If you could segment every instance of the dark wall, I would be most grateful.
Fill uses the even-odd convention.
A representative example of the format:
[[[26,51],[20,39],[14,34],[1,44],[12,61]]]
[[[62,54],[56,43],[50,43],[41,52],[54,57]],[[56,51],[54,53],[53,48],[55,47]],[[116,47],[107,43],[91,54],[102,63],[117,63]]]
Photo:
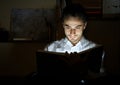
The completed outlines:
[[[119,73],[120,69],[119,67],[120,67],[119,61],[120,59],[119,60],[120,53],[119,55],[119,50],[120,44],[119,46],[120,40],[119,35],[120,29],[119,29],[120,27],[119,22],[120,24],[120,20],[91,20],[88,22],[88,26],[86,30],[86,35],[88,38],[89,39],[90,39],[96,42],[104,45],[104,47],[106,54],[105,60],[108,71],[112,73]]]
[[[17,42],[13,41],[15,42],[0,42],[0,77],[3,76],[16,76],[23,77],[31,73],[36,71],[36,54],[37,50],[42,49],[43,49],[46,44],[47,43],[31,42],[27,42],[23,41],[19,42],[15,41]]]

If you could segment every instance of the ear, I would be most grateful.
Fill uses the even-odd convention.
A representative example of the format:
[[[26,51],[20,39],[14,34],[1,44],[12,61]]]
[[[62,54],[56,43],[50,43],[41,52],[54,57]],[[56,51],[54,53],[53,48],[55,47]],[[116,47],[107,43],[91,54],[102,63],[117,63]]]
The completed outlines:
[[[85,22],[84,29],[86,28],[87,24],[87,22]]]

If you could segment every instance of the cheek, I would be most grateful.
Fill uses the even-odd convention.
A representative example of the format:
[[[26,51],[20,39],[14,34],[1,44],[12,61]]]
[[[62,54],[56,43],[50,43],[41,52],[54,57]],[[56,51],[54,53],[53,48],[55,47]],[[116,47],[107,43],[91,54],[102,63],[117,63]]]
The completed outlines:
[[[76,34],[81,35],[83,31],[84,30],[78,30],[80,29],[76,30]]]
[[[64,30],[65,32],[65,34],[70,34],[70,30]]]

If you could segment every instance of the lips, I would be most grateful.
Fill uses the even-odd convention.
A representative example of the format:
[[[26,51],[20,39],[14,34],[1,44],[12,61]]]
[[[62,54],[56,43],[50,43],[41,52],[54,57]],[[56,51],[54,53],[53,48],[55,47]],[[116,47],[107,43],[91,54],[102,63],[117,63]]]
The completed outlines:
[[[75,39],[77,35],[69,35],[69,38],[73,40],[74,39]]]
[[[78,35],[67,35],[70,37],[76,37]]]

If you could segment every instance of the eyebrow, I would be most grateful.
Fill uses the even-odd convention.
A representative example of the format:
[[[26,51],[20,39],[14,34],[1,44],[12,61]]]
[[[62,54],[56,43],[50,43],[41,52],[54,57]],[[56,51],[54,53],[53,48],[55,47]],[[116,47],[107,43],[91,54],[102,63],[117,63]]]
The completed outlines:
[[[64,24],[64,26],[68,26],[70,25]],[[81,26],[83,25],[78,25],[75,27]]]

